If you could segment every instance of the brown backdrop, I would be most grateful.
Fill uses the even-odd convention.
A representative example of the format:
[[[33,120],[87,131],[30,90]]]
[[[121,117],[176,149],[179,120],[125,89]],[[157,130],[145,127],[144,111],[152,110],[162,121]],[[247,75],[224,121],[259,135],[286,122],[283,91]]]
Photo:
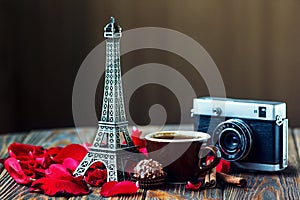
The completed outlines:
[[[124,30],[140,27],[162,27],[179,31],[189,36],[201,44],[209,53],[217,65],[221,73],[225,84],[227,96],[237,98],[242,98],[276,100],[287,102],[290,125],[294,127],[300,126],[300,96],[298,88],[300,84],[299,74],[300,31],[300,1],[294,0],[279,1],[261,0],[234,1],[200,0],[181,1],[177,0],[155,1],[128,0],[118,1],[83,0],[79,1],[70,0],[20,1],[0,0],[0,52],[0,96],[0,132],[27,130],[31,129],[69,126],[73,126],[72,109],[72,89],[76,74],[82,62],[89,52],[103,40],[103,27],[107,22],[110,16],[114,16],[122,26]],[[151,62],[162,63],[173,67],[186,74],[198,96],[203,96],[208,94],[201,77],[188,76],[193,71],[185,71],[189,64],[177,56],[170,53],[156,50],[145,50],[130,53],[122,57],[123,74],[136,65]],[[148,119],[143,108],[160,100],[163,105],[167,105],[168,115],[168,123],[178,123],[180,113],[177,108],[178,102],[169,100],[173,95],[164,88],[156,86],[135,92],[132,103],[131,115],[138,124],[148,124]],[[97,107],[98,112],[101,102],[101,92],[98,92]],[[157,98],[164,94],[164,98]],[[187,123],[191,119],[185,119]]]

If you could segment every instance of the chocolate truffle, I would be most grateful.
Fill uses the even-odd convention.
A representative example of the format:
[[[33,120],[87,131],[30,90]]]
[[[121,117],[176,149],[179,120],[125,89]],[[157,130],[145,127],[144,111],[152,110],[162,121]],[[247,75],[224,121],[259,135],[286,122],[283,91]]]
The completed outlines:
[[[139,182],[140,188],[151,188],[156,187],[162,184],[166,175],[166,174],[163,170],[162,165],[158,162],[151,159],[144,159],[139,162],[134,169],[134,173],[132,179]]]

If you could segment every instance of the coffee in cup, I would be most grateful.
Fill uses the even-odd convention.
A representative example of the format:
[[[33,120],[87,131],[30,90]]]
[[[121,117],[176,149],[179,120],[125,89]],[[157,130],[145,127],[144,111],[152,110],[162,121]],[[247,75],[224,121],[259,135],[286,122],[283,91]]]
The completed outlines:
[[[201,174],[211,169],[217,165],[221,159],[221,155],[219,151],[216,147],[212,146],[206,146],[207,139],[210,139],[210,135],[206,133],[191,131],[163,131],[151,133],[145,136],[147,144],[146,145],[149,157],[157,161],[162,164],[164,170],[167,174],[166,181],[169,182],[183,182],[196,180]],[[212,162],[208,165],[203,165],[199,156],[204,150],[208,150],[212,152],[214,158]]]

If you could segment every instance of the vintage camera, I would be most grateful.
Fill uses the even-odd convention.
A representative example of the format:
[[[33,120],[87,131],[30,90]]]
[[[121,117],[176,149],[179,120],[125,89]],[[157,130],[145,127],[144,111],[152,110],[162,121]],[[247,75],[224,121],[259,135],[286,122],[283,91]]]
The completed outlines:
[[[286,168],[288,161],[288,119],[286,119],[286,104],[281,102],[246,100],[223,98],[202,97],[194,99],[193,104],[192,115],[194,119],[194,129],[198,131],[210,133],[212,143],[219,147],[223,158],[234,163],[237,167],[249,170],[270,171],[278,171]]]

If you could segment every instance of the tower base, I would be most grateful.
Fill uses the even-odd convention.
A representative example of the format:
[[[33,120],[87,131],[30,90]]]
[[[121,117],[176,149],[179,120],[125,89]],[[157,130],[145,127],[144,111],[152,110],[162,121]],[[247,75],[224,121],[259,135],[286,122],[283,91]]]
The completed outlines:
[[[137,161],[137,153],[136,148],[137,147],[133,146],[131,147],[127,147],[121,148],[114,150],[112,150],[104,148],[90,148],[88,153],[80,163],[76,170],[74,171],[73,175],[76,176],[83,176],[90,166],[97,162],[102,162],[105,166],[107,170],[107,181],[121,181],[126,180],[126,175],[125,168],[128,161],[138,162]]]

